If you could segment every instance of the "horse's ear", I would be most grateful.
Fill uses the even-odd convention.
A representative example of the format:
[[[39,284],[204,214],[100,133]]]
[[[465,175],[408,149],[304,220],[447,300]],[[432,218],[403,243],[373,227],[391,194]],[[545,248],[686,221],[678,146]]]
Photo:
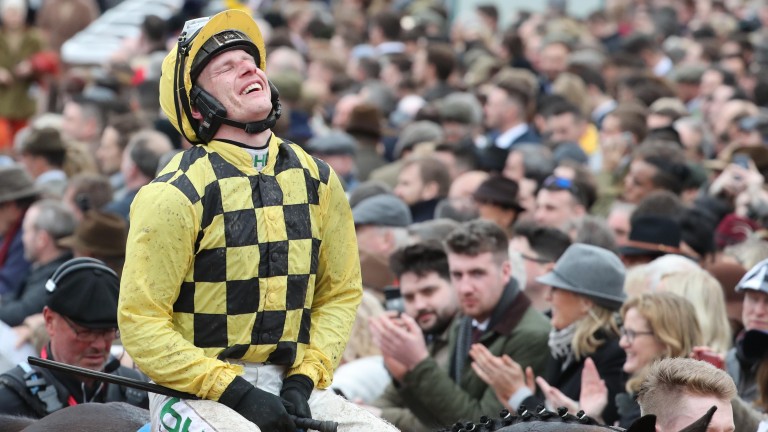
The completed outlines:
[[[626,432],[655,432],[656,416],[652,414],[647,415],[643,416],[633,422]]]
[[[678,432],[705,432],[714,414],[717,409],[717,406],[712,406],[703,416],[688,426]]]

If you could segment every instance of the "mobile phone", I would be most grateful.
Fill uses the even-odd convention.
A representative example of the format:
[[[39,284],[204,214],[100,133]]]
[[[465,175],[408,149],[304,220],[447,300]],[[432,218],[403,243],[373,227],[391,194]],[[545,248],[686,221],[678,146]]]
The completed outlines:
[[[385,303],[384,301],[385,310],[398,312],[403,313],[405,309],[404,308],[404,303],[399,287],[395,286],[386,286],[384,289]]]
[[[750,164],[751,158],[748,156],[744,154],[735,154],[732,158],[732,163],[733,163],[743,168],[748,169],[750,168]]]
[[[724,360],[716,353],[709,351],[705,351],[698,354],[699,360],[707,362],[719,369],[724,369]]]

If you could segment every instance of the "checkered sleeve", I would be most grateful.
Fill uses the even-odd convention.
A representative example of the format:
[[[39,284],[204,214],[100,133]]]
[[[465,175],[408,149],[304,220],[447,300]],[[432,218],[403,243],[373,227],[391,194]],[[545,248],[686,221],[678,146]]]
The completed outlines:
[[[321,196],[321,218],[320,239],[316,281],[312,303],[310,341],[301,363],[288,371],[288,375],[303,374],[313,379],[318,388],[326,388],[331,384],[334,370],[338,365],[348,340],[357,309],[362,297],[362,286],[357,245],[351,210],[338,177],[329,167],[321,162],[320,170],[329,170],[327,188]]]
[[[198,228],[199,203],[192,202],[182,188],[174,187],[171,183],[157,182],[143,187],[132,204],[130,229],[127,244],[125,267],[122,276],[118,310],[118,317],[123,344],[142,371],[158,384],[196,395],[202,398],[217,400],[228,384],[241,372],[241,368],[205,355],[204,350],[183,337],[174,322],[174,306],[193,257]],[[177,174],[176,185],[184,181],[184,174]]]

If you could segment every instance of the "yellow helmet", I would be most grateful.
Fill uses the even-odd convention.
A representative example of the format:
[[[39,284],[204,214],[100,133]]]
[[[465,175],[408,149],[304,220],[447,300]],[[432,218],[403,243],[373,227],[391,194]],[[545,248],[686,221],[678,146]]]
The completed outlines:
[[[243,49],[254,57],[259,68],[265,71],[266,65],[266,52],[261,32],[255,21],[246,13],[240,10],[227,10],[210,17],[198,18],[186,22],[180,35],[178,43],[165,58],[162,65],[162,74],[159,87],[161,108],[175,128],[191,143],[202,143],[210,141],[218,128],[222,123],[240,127],[251,133],[257,133],[272,127],[280,114],[280,106],[277,90],[271,83],[273,109],[267,119],[258,122],[248,123],[235,122],[226,118],[226,111],[222,105],[200,87],[195,85],[195,81],[204,67],[217,55],[232,49]],[[200,111],[204,118],[200,122],[192,117],[191,109],[193,105]]]

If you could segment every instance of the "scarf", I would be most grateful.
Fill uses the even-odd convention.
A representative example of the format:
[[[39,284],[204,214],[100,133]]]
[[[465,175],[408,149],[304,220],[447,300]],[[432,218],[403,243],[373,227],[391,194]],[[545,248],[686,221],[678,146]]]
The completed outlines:
[[[570,325],[560,330],[555,330],[554,328],[550,331],[548,343],[552,356],[557,360],[563,359],[561,369],[564,370],[574,361],[574,357],[572,349],[572,341],[577,328],[578,320]]]

